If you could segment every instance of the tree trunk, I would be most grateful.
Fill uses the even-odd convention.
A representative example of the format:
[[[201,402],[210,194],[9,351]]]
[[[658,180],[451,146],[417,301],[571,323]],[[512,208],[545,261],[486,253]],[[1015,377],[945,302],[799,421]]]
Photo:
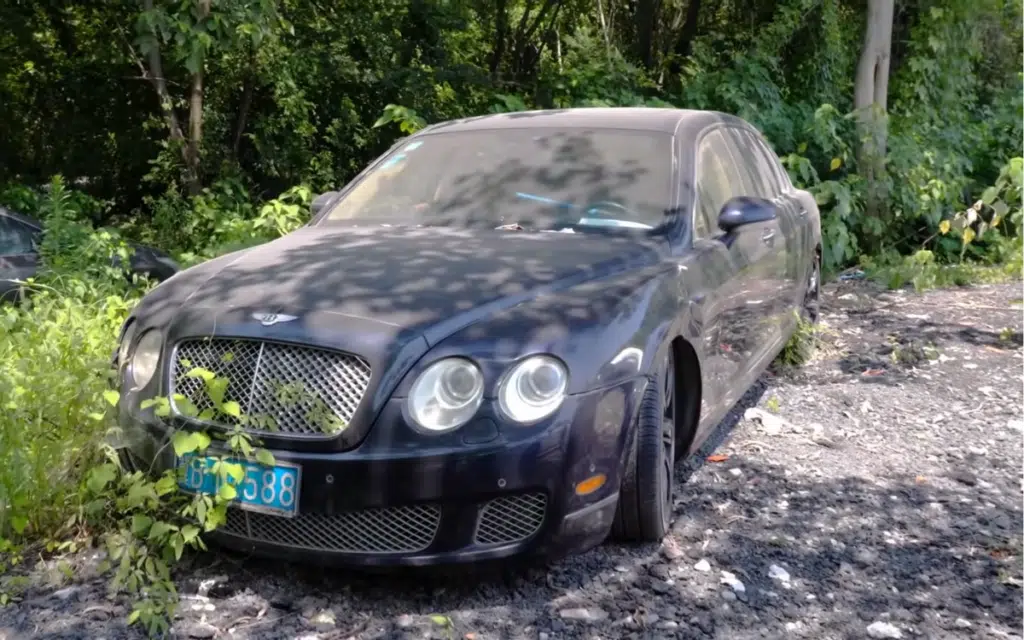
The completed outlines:
[[[199,67],[192,77],[189,104],[189,136],[186,149],[186,177],[189,193],[194,196],[199,193],[201,188],[200,171],[200,151],[202,139],[203,111],[203,73],[205,61],[201,61]],[[198,6],[199,12],[198,17],[200,22],[206,19],[210,14],[211,0],[198,0]]]
[[[885,160],[887,137],[886,109],[894,9],[894,0],[868,0],[868,12],[863,45],[856,73],[854,104],[858,117],[860,144],[858,151],[858,163],[867,185],[866,209],[869,215],[880,216],[884,213],[887,194],[885,188]]]
[[[157,44],[150,51],[148,57],[148,71],[143,69],[144,73],[153,85],[158,97],[162,111],[166,119],[170,138],[175,143],[180,145],[184,140],[184,135],[174,108],[173,102],[169,93],[164,75],[160,50]],[[144,9],[148,12],[153,10],[153,0],[143,0]],[[182,147],[183,158],[186,150]]]
[[[658,0],[638,0],[634,21],[636,32],[636,57],[646,69],[653,65],[653,55],[654,33],[656,27],[658,8]]]
[[[247,123],[247,118],[251,105],[254,88],[255,77],[254,63],[250,55],[250,66],[244,82],[243,93],[237,117],[232,146],[232,156],[237,162],[239,154],[241,142]]]
[[[692,43],[697,34],[701,4],[701,0],[689,0],[686,11],[684,21],[679,34],[673,45],[671,60],[668,71],[671,78],[676,79],[682,74],[683,64],[692,53]]]
[[[506,0],[497,0],[496,4],[495,27],[495,35],[490,64],[490,70],[492,75],[496,76],[500,68],[504,52],[507,35],[508,23],[507,4]]]
[[[609,32],[601,0],[597,0],[597,7],[606,50],[606,54],[610,61],[611,57],[611,45]]]

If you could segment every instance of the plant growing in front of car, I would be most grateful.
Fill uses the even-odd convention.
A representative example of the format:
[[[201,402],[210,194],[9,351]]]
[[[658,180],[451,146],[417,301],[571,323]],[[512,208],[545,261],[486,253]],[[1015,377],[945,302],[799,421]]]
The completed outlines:
[[[109,567],[113,569],[110,588],[113,593],[127,593],[134,601],[128,624],[140,624],[151,637],[167,634],[179,597],[169,571],[187,549],[206,550],[202,535],[212,531],[226,522],[228,505],[238,498],[239,488],[247,479],[243,461],[254,462],[261,467],[272,467],[275,463],[273,455],[265,449],[245,430],[250,421],[241,411],[237,402],[225,398],[230,379],[195,366],[187,375],[200,381],[207,400],[202,411],[184,396],[174,395],[174,409],[179,415],[210,421],[226,416],[235,417],[235,427],[221,432],[179,429],[166,421],[171,430],[167,446],[173,448],[175,459],[187,461],[155,477],[146,470],[127,470],[112,443],[105,445],[106,462],[92,469],[84,484],[86,519],[94,524],[103,524],[103,543],[107,550]],[[141,405],[163,419],[170,417],[172,402],[167,396],[145,400]],[[110,389],[104,394],[109,406],[107,414],[94,416],[99,420],[110,419],[120,400],[119,392]],[[196,490],[183,490],[183,484]]]

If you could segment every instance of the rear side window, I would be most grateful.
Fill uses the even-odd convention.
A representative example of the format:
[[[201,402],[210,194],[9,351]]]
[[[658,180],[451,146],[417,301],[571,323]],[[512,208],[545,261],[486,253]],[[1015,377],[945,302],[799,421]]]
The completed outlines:
[[[752,134],[747,131],[739,129],[729,129],[730,136],[743,160],[743,167],[750,178],[753,190],[751,194],[769,200],[776,198],[781,192],[775,175],[763,148]]]
[[[771,176],[773,186],[779,195],[788,190],[790,185],[787,172],[781,163],[777,155],[769,146],[761,136],[748,132],[756,147],[759,149]]]
[[[697,152],[697,204],[694,217],[695,238],[709,237],[716,232],[718,215],[726,202],[731,198],[743,195],[752,195],[753,188],[747,171],[740,171],[741,158],[738,151],[726,136],[725,130],[720,128],[707,133],[701,140]]]

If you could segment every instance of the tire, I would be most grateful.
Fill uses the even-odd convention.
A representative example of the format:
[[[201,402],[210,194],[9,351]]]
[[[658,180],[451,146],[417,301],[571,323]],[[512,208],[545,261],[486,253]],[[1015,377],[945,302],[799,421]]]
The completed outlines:
[[[675,452],[676,385],[673,352],[671,347],[644,393],[635,428],[635,436],[620,486],[620,495],[612,531],[613,538],[631,542],[659,542],[668,532],[672,517]]]
[[[805,283],[805,287],[804,294],[800,310],[800,315],[803,321],[813,325],[818,323],[820,315],[821,262],[820,252],[815,249],[811,270]]]

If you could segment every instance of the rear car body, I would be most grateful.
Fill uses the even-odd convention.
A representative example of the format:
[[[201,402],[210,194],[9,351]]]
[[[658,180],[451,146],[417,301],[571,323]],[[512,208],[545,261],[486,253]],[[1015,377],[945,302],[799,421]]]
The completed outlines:
[[[820,233],[816,216],[754,129],[737,119],[719,114],[651,109],[589,109],[487,117],[438,125],[402,141],[338,193],[321,198],[311,225],[271,243],[212,260],[171,277],[145,298],[123,328],[121,419],[133,463],[160,471],[180,463],[166,442],[173,429],[224,431],[231,420],[199,421],[175,409],[164,419],[142,406],[158,395],[204,407],[203,391],[187,373],[193,366],[214,369],[231,380],[226,392],[248,413],[271,416],[274,427],[252,429],[275,459],[276,469],[253,469],[241,501],[215,535],[225,544],[277,557],[368,565],[448,563],[530,554],[557,555],[599,544],[612,527],[642,426],[641,404],[650,395],[657,368],[672,353],[685,402],[675,416],[681,453],[696,446],[776,354],[792,331]],[[458,363],[476,395],[463,423],[435,429],[419,408],[423,383],[446,363]],[[617,155],[602,133],[632,131],[660,152]],[[157,364],[142,384],[132,376],[142,341]],[[503,135],[521,141],[503,155],[491,141]],[[303,388],[303,401],[285,401],[281,389]],[[464,169],[440,160],[445,152],[463,158]],[[742,158],[749,152],[765,163],[755,167]],[[417,155],[436,149],[441,155],[416,162]],[[541,398],[536,411],[522,399]],[[420,171],[403,184],[403,172]]]

